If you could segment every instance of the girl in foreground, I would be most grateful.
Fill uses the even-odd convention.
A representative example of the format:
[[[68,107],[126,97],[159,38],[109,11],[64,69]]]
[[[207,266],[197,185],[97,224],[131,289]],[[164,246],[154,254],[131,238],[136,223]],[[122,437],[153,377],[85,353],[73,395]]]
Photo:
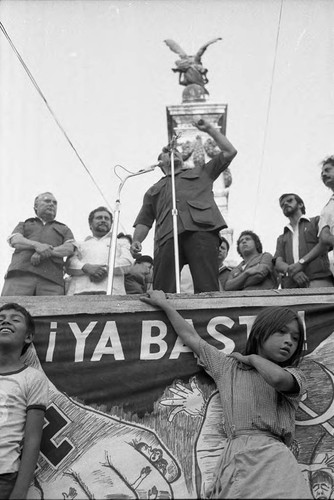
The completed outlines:
[[[304,375],[297,367],[303,348],[303,325],[298,315],[290,309],[281,307],[266,308],[257,316],[248,339],[244,356],[236,352],[228,356],[202,339],[191,325],[187,323],[171,305],[162,291],[152,291],[141,299],[151,305],[159,307],[165,312],[175,331],[197,356],[200,364],[214,380],[219,391],[223,412],[223,423],[227,437],[227,443],[217,464],[214,483],[208,497],[228,499],[236,498],[295,499],[313,498],[294,455],[288,448],[294,438],[295,415],[304,387]]]

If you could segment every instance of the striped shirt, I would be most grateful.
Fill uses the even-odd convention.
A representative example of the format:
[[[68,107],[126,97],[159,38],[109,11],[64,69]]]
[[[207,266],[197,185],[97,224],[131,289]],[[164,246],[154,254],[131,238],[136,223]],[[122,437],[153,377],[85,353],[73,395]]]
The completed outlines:
[[[299,369],[291,367],[283,368],[294,376],[299,386],[299,393],[292,394],[280,393],[267,383],[261,375],[253,368],[238,361],[234,357],[229,357],[221,351],[201,339],[198,364],[203,367],[214,380],[219,391],[223,413],[223,423],[227,437],[232,438],[239,433],[254,431],[267,433],[279,437],[288,447],[294,438],[295,422],[295,415],[301,396],[304,391],[305,376]]]

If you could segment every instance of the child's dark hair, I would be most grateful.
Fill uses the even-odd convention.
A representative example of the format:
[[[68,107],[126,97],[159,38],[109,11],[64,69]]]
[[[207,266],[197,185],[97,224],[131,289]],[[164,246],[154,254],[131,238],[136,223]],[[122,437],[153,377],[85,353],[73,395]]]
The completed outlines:
[[[268,338],[276,332],[280,331],[285,326],[293,320],[297,321],[299,328],[299,337],[296,351],[289,359],[284,362],[278,364],[283,367],[286,366],[297,366],[302,355],[304,340],[304,326],[302,321],[298,314],[290,308],[284,307],[268,307],[259,313],[254,322],[246,345],[245,355],[258,354],[259,349]]]
[[[25,318],[26,322],[27,329],[27,333],[30,333],[33,338],[35,331],[35,324],[33,319],[29,312],[22,306],[16,303],[6,303],[0,307],[0,313],[5,310],[14,310],[21,313]],[[25,343],[22,349],[21,355],[24,354],[30,345],[30,344]]]

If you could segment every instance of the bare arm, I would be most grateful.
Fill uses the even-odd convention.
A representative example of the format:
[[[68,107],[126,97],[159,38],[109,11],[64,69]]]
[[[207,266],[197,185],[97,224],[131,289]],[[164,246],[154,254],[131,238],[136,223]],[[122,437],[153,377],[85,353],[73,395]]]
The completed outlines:
[[[154,290],[148,292],[148,297],[142,297],[139,299],[151,305],[158,307],[163,310],[166,314],[174,329],[177,334],[190,349],[197,354],[199,354],[199,342],[201,338],[194,328],[188,323],[185,320],[175,309],[166,298],[165,292]]]
[[[34,473],[38,458],[44,420],[44,411],[37,409],[30,409],[27,413],[23,448],[21,460],[17,478],[14,488],[10,496],[10,500],[15,499],[21,499],[26,498],[27,492]]]
[[[323,251],[327,249],[328,252],[333,246],[334,248],[334,236],[331,234],[329,226],[325,226],[321,231],[320,236],[320,240],[319,242],[321,246],[322,244]]]
[[[69,241],[68,241],[63,244],[57,247],[50,246],[49,250],[41,251],[37,251],[32,255],[30,260],[33,266],[39,266],[40,262],[46,259],[54,257],[61,258],[65,257],[70,256],[74,253],[75,249],[75,245]]]
[[[201,119],[193,123],[198,129],[205,132],[209,134],[224,154],[226,160],[230,161],[237,155],[237,151],[227,138],[221,132],[221,131],[216,128],[206,120]]]
[[[70,241],[66,241],[61,245],[53,248],[51,252],[51,257],[65,257],[70,256],[74,253],[75,247],[75,245]]]
[[[289,393],[293,393],[297,392],[299,387],[297,382],[293,375],[275,363],[256,354],[245,356],[239,353],[232,353],[230,356],[256,369],[266,382],[273,387],[276,391]]]
[[[139,255],[142,249],[142,245],[140,244],[145,240],[151,228],[143,224],[137,224],[133,235],[133,242],[130,248],[131,254],[135,257]]]
[[[10,238],[10,242],[11,246],[18,250],[34,250],[41,255],[44,251],[45,255],[51,256],[51,250],[53,249],[52,245],[46,244],[47,243],[42,243],[32,240],[25,238],[22,234],[16,233]]]

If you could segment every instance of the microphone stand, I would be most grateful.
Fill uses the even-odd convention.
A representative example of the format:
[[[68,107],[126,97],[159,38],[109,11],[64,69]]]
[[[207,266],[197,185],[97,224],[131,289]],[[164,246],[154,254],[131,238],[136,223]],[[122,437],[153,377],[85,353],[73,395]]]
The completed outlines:
[[[144,169],[140,171],[134,173],[129,171],[120,165],[116,165],[114,168],[114,172],[116,176],[121,180],[120,184],[118,188],[117,197],[115,205],[114,218],[113,222],[111,240],[109,249],[108,260],[108,273],[107,288],[106,295],[112,295],[115,262],[117,241],[117,237],[121,206],[120,197],[121,191],[127,179],[153,170],[157,165],[152,166],[148,169]],[[130,173],[123,180],[117,173],[115,168],[120,167]]]
[[[175,160],[174,148],[177,140],[181,134],[175,134],[172,139],[168,146],[171,148],[171,177],[172,199],[172,215],[173,229],[174,251],[175,272],[176,286],[176,293],[180,293],[180,271],[179,256],[178,233],[178,225],[177,221],[178,215],[178,211],[176,205],[176,199],[175,176],[175,169],[174,158]]]
[[[178,233],[178,226],[177,221],[178,215],[178,211],[176,207],[176,200],[175,177],[174,152],[174,150],[172,147],[171,154],[171,177],[172,199],[172,215],[173,229],[174,251],[175,272],[176,286],[176,293],[180,293],[180,271],[179,256]]]

